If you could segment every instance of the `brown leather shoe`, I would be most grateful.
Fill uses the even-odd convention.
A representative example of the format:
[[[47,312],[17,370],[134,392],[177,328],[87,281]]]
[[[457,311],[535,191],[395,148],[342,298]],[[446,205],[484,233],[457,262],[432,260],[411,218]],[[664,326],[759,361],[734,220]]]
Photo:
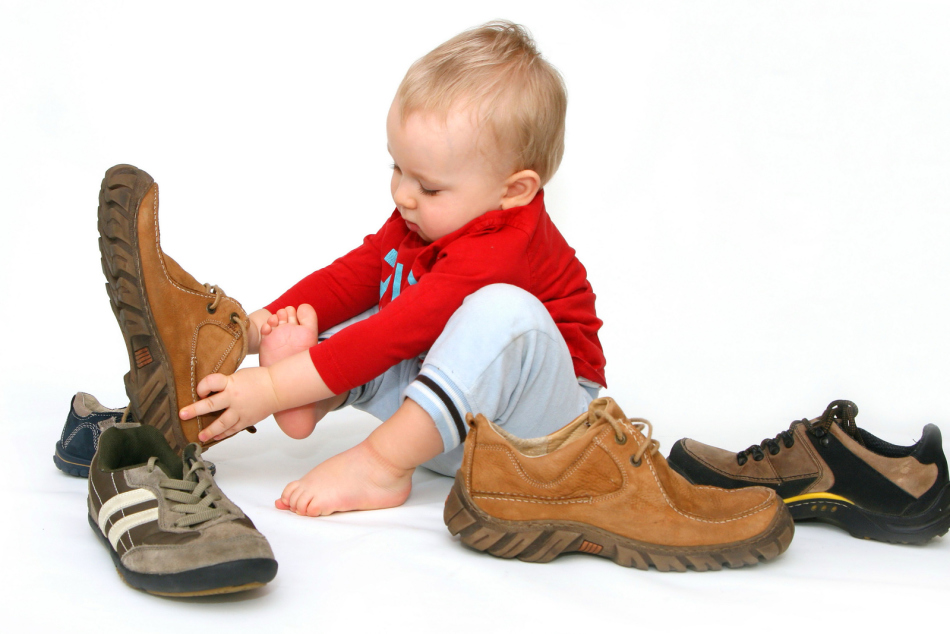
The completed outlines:
[[[199,283],[160,248],[158,220],[158,186],[147,173],[129,165],[117,165],[107,171],[100,190],[98,214],[99,242],[103,270],[107,280],[106,289],[128,349],[131,369],[125,377],[126,389],[135,419],[161,430],[171,446],[180,453],[189,442],[198,442],[198,432],[218,416],[214,413],[187,421],[178,418],[179,408],[197,400],[196,384],[206,375],[217,372],[228,374],[236,370],[246,355],[248,318],[241,305],[214,286]]]
[[[621,565],[646,569],[651,565],[662,571],[709,570],[750,565],[776,557],[788,548],[794,533],[793,521],[781,500],[768,488],[749,488],[730,491],[693,485],[669,468],[651,437],[651,425],[643,419],[627,419],[612,398],[598,398],[590,404],[589,411],[550,436],[527,440],[517,439],[479,415],[468,419],[471,428],[465,443],[463,462],[445,505],[444,520],[453,536],[458,534],[465,545],[497,556],[544,563],[565,552],[583,552],[607,557]]]

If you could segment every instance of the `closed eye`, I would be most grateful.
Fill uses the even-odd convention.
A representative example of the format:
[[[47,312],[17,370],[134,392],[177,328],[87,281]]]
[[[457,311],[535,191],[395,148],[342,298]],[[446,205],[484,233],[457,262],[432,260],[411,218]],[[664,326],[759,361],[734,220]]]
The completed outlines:
[[[440,190],[433,190],[427,189],[421,185],[420,185],[419,189],[421,194],[422,194],[426,196],[434,196],[439,193]]]

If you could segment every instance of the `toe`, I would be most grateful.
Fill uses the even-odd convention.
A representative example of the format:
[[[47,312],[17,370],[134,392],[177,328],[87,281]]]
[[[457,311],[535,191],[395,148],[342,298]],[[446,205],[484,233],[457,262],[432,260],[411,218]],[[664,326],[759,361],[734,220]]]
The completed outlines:
[[[299,324],[307,327],[317,333],[317,313],[310,304],[301,304],[296,311]]]

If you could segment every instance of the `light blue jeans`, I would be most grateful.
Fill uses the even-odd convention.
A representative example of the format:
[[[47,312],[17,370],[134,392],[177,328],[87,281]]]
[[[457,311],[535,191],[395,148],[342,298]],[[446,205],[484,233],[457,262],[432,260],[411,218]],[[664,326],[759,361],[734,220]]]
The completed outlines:
[[[437,472],[453,477],[461,463],[462,447],[467,431],[465,413],[479,413],[519,438],[541,437],[559,429],[584,412],[599,392],[599,386],[576,377],[568,347],[547,310],[532,294],[511,285],[495,284],[483,288],[466,298],[427,353],[399,363],[371,381],[351,391],[345,402],[384,421],[392,416],[406,397],[414,400],[432,417],[443,440],[444,452],[423,465]],[[328,338],[343,328],[372,314],[374,309],[321,334],[320,339]]]

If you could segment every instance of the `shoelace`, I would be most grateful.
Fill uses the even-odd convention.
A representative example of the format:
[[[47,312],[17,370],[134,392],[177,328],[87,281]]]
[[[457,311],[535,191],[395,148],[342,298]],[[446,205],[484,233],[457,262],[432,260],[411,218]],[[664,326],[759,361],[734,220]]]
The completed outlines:
[[[772,456],[779,453],[781,449],[780,440],[785,448],[790,448],[794,445],[795,439],[793,430],[796,425],[803,424],[808,428],[808,432],[820,439],[828,434],[832,425],[837,422],[844,431],[858,442],[863,445],[863,440],[858,432],[855,417],[858,412],[858,407],[853,402],[846,400],[836,400],[829,404],[821,416],[813,421],[806,418],[792,422],[788,430],[780,432],[775,438],[765,439],[758,445],[754,445],[736,454],[737,462],[741,467],[747,462],[750,454],[755,461],[760,461],[765,458],[763,449],[767,449]]]
[[[206,465],[201,459],[195,459],[181,480],[166,477],[158,483],[165,499],[178,504],[171,506],[172,511],[184,514],[175,522],[175,526],[180,528],[189,527],[226,515],[228,510],[214,507],[214,503],[222,499],[219,495],[209,492],[212,482],[210,477],[198,478],[198,472],[208,469]],[[149,473],[154,470],[157,457],[150,457],[147,466]]]
[[[207,293],[214,295],[214,300],[207,305],[207,311],[211,314],[215,313],[221,300],[227,296],[223,289],[216,285],[205,283],[204,288]],[[242,352],[242,358],[246,357],[248,348],[246,327],[243,321],[236,312],[232,312],[229,319],[238,326],[241,332]]]
[[[640,445],[637,451],[631,458],[631,463],[635,466],[640,466],[643,455],[648,449],[652,455],[657,453],[660,445],[659,441],[652,439],[652,424],[645,418],[626,418],[618,419],[603,409],[596,409],[591,412],[595,421],[601,419],[606,421],[614,430],[616,442],[621,445],[626,443],[628,439],[624,429],[623,423],[631,425],[639,431],[646,427],[645,441]]]

